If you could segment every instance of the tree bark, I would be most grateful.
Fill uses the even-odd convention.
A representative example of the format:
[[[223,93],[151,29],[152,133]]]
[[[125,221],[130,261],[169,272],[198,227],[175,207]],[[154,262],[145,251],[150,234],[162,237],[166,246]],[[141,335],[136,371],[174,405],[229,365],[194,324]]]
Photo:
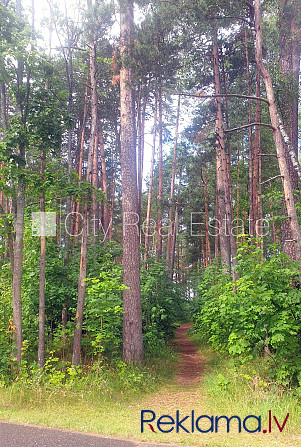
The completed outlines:
[[[255,220],[254,197],[253,183],[254,155],[254,148],[253,141],[252,128],[251,125],[248,129],[249,143],[249,220],[250,224],[249,232],[250,236],[255,236]],[[246,60],[246,70],[247,86],[247,90],[248,96],[251,96],[250,72],[249,67],[249,53],[248,49],[247,28],[245,28],[244,33],[244,40]],[[252,122],[252,116],[251,101],[252,100],[248,99],[248,123],[251,124]]]
[[[120,0],[120,52],[122,63],[120,74],[120,95],[121,117],[121,158],[122,192],[123,230],[123,282],[127,288],[124,292],[123,314],[123,356],[126,363],[133,363],[142,364],[143,358],[142,319],[141,312],[140,279],[139,229],[137,220],[138,203],[136,153],[135,106],[132,82],[132,69],[128,60],[132,56],[131,51],[133,43],[134,12],[132,0]]]
[[[216,143],[216,178],[218,199],[219,221],[219,230],[220,250],[221,256],[225,269],[231,271],[231,263],[235,265],[234,257],[236,256],[236,243],[232,231],[232,217],[231,206],[229,198],[229,185],[227,171],[227,166],[223,123],[222,108],[220,96],[220,82],[219,65],[217,41],[217,33],[215,30],[213,38],[213,50],[214,72],[216,103],[217,107],[215,129],[217,138]]]
[[[176,252],[176,248],[178,229],[178,219],[179,215],[178,210],[178,203],[176,203],[175,210],[175,219],[173,229],[172,247],[170,261],[170,270],[169,275],[171,279],[173,279],[174,271],[175,260]]]
[[[45,194],[41,192],[40,199],[41,225],[40,248],[40,263],[39,286],[39,330],[38,353],[38,362],[39,368],[43,369],[45,364],[45,290],[46,280],[45,276],[46,266],[46,236],[45,207]],[[41,174],[43,180],[44,176],[46,161],[46,155],[44,150],[41,156]]]
[[[279,46],[280,50],[280,67],[282,78],[283,87],[279,91],[279,105],[285,132],[288,136],[288,143],[285,147],[285,156],[288,169],[293,190],[298,190],[298,175],[294,166],[298,166],[298,162],[292,162],[291,155],[298,161],[298,102],[299,72],[301,44],[300,45],[301,33],[300,29],[297,25],[298,15],[298,1],[293,1],[289,2],[282,0],[280,4],[279,24],[280,38]],[[284,252],[296,261],[296,253],[289,221],[287,219],[282,226],[282,244]]]
[[[108,198],[107,183],[106,162],[103,137],[102,130],[100,126],[99,133],[100,154],[101,160],[101,185],[103,193],[104,193],[105,201],[102,207],[103,221],[103,225],[104,235],[107,235],[107,232],[110,224],[110,219],[108,206],[107,202]],[[113,179],[114,187],[113,189],[115,189],[115,179]]]
[[[237,156],[237,194],[236,199],[237,203],[236,207],[236,234],[238,237],[239,233],[239,226],[240,206],[240,142],[238,136],[237,139],[237,149],[238,147]]]
[[[269,110],[271,122],[274,129],[273,132],[280,173],[282,180],[284,194],[284,198],[291,229],[292,239],[295,245],[296,255],[296,260],[301,261],[301,235],[294,200],[293,191],[288,168],[285,155],[285,149],[281,134],[277,108],[275,100],[273,87],[271,77],[268,68],[264,65],[262,57],[262,46],[263,44],[261,18],[261,7],[260,0],[255,0],[254,4],[255,10],[255,31],[256,35],[255,48],[256,61],[265,85],[267,97],[269,104]]]
[[[7,125],[7,121],[6,106],[7,103],[6,98],[6,87],[5,83],[0,83],[0,124],[1,132],[2,134]]]
[[[210,239],[209,234],[209,220],[208,199],[208,186],[207,175],[207,171],[206,171],[204,176],[201,168],[201,177],[203,185],[204,191],[205,212],[205,228],[206,248],[205,252],[206,254],[206,266],[210,265],[212,264],[211,255]]]
[[[83,218],[83,223],[81,243],[80,265],[78,283],[78,290],[77,307],[75,319],[72,365],[79,366],[81,359],[81,348],[82,328],[84,308],[85,294],[87,259],[89,226],[90,214],[89,197],[87,197],[84,207]],[[90,47],[90,72],[92,93],[91,94],[91,130],[88,155],[87,172],[87,182],[92,184],[93,172],[93,158],[94,154],[97,149],[97,136],[98,132],[96,83],[95,46],[94,42]],[[91,0],[87,0],[87,5],[89,9],[91,6]]]
[[[175,132],[174,146],[173,157],[172,169],[171,186],[169,202],[169,208],[168,235],[167,239],[166,258],[167,265],[170,271],[171,268],[170,263],[170,256],[172,236],[172,229],[173,207],[175,179],[177,163],[177,153],[178,131],[179,127],[180,107],[180,103],[181,99],[180,94],[178,98],[177,112]]]
[[[175,220],[173,228],[173,233],[171,246],[172,246],[171,250],[170,263],[170,270],[169,275],[170,279],[173,279],[174,274],[174,270],[176,254],[177,241],[177,237],[179,226],[179,219],[178,202],[176,202],[175,211]],[[182,173],[182,169],[180,170],[179,179],[179,187],[178,191],[177,196],[179,196],[181,185]],[[178,259],[178,267],[179,265],[179,257]],[[179,254],[179,247],[178,249],[178,256]]]
[[[218,189],[218,185],[216,181],[216,188],[215,207],[215,240],[214,255],[216,259],[219,253],[219,230],[217,227],[217,223],[219,220],[219,204]],[[216,178],[217,180],[217,176],[218,168],[216,165]]]
[[[92,164],[91,183],[97,190],[99,186],[98,175],[98,137],[102,138],[101,132],[98,128],[98,101],[96,79],[96,45],[93,39],[92,31],[89,29],[89,35],[90,39],[89,50],[90,79],[91,91],[91,118],[92,122],[91,129],[91,137],[90,146],[92,143]],[[93,239],[94,241],[99,228],[99,203],[93,191],[92,198],[92,203]],[[87,0],[88,9],[92,7],[92,0]],[[100,141],[103,149],[103,141]],[[102,158],[101,163],[106,162]]]
[[[18,182],[16,204],[15,236],[14,245],[14,263],[12,287],[13,299],[13,324],[15,329],[14,334],[17,364],[20,364],[22,355],[22,345],[23,341],[22,330],[22,300],[21,289],[23,266],[23,247],[24,225],[25,199],[25,188],[23,180],[20,175]],[[25,163],[25,152],[24,143],[19,143],[19,156],[22,160],[21,164]],[[19,168],[23,170],[23,166]]]
[[[81,241],[80,267],[79,269],[78,288],[77,309],[76,311],[74,333],[73,350],[72,365],[78,366],[81,361],[81,347],[82,329],[85,295],[87,259],[88,245],[89,223],[90,215],[89,197],[87,197],[86,202],[84,206],[82,234]],[[93,154],[96,134],[97,136],[97,120],[92,119],[91,132],[88,156],[87,173],[87,182],[92,183]]]
[[[262,228],[259,232],[259,225],[258,221],[262,223],[263,215],[262,187],[261,183],[262,169],[262,158],[258,156],[261,152],[261,141],[260,126],[255,126],[254,141],[253,173],[252,176],[253,204],[253,216],[255,223],[255,233],[256,237],[263,237]],[[261,119],[261,102],[257,100],[256,102],[255,115],[255,121],[260,123]],[[260,80],[260,74],[256,66],[256,95],[260,96],[261,91]],[[263,238],[259,245],[263,250]]]
[[[141,222],[141,217],[142,195],[143,171],[144,159],[144,143],[145,121],[146,109],[148,98],[149,93],[147,89],[144,95],[142,102],[142,105],[139,119],[138,120],[138,212]]]
[[[162,231],[163,199],[163,116],[162,93],[162,88],[160,84],[159,89],[158,101],[159,109],[159,127],[158,131],[159,137],[159,180],[158,205],[158,211],[157,230],[158,234],[157,239],[157,258],[159,261],[162,256],[162,242],[163,240],[162,235]]]
[[[112,241],[113,229],[114,204],[115,200],[116,180],[117,166],[117,162],[118,154],[117,154],[120,141],[120,134],[118,131],[117,122],[115,125],[115,133],[116,137],[115,148],[115,155],[113,152],[112,157],[112,165],[114,166],[113,173],[113,177],[111,191],[110,209],[109,218],[109,241]]]
[[[95,241],[96,237],[99,234],[100,220],[99,202],[94,192],[93,191],[92,198],[92,212],[93,230],[92,228],[93,240]],[[99,135],[96,134],[94,141],[93,155],[92,168],[92,180],[91,182],[94,188],[97,190],[99,189],[98,166],[98,159],[99,161],[98,152],[98,139]]]
[[[152,192],[153,186],[154,166],[155,156],[157,125],[157,91],[155,94],[154,119],[153,134],[153,140],[151,160],[150,174],[149,181],[148,198],[147,207],[145,231],[145,252],[144,259],[146,262],[149,251],[150,243],[150,218],[151,210]]]
[[[78,178],[80,183],[82,176],[83,155],[84,149],[85,134],[87,114],[88,108],[88,90],[89,76],[88,72],[87,79],[87,85],[85,90],[84,105],[82,122],[82,126],[80,134],[79,160],[78,163]],[[75,216],[74,229],[72,233],[76,239],[79,234],[79,226],[80,218],[79,214],[80,208],[80,201],[78,200],[75,204]]]
[[[14,336],[15,346],[14,346],[17,362],[19,365],[21,363],[23,339],[22,330],[22,296],[21,291],[23,267],[23,248],[24,226],[25,200],[25,187],[22,172],[26,163],[25,158],[25,145],[24,141],[19,141],[18,146],[19,167],[20,174],[18,179],[16,203],[15,224],[14,258],[12,288],[13,302],[13,314]],[[17,85],[18,89],[17,98],[17,106],[22,119],[23,127],[26,122],[26,104],[24,112],[24,105],[20,91],[23,81],[24,64],[22,58],[20,57],[17,64]],[[21,18],[22,8],[21,0],[17,0],[16,7],[17,15]],[[27,90],[28,92],[29,85],[27,85]],[[27,78],[29,84],[29,75]]]

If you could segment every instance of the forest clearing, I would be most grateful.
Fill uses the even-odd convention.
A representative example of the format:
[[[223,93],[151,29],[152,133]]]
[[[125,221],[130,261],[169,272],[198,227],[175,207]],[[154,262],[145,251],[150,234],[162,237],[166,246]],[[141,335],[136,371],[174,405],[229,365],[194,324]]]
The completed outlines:
[[[0,419],[150,442],[203,446],[227,446],[300,445],[301,387],[301,303],[300,98],[301,0],[138,0],[39,0],[0,0]]]

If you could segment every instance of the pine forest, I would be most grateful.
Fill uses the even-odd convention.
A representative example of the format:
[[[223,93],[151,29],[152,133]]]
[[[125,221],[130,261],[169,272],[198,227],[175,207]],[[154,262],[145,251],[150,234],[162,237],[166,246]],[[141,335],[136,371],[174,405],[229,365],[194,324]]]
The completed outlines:
[[[292,442],[274,445],[298,445],[295,421],[300,417],[301,379],[301,208],[300,106],[301,0],[61,0],[0,0],[0,406],[12,405],[15,410],[0,410],[0,419],[26,422],[20,410],[45,405],[53,394],[72,405],[91,392],[101,400],[122,398],[125,406],[139,394],[157,393],[164,382],[177,383],[181,352],[177,351],[182,328],[206,363],[204,375],[209,397],[231,401],[235,388],[252,396],[248,402],[273,402],[291,415]],[[160,438],[141,438],[129,429],[122,437],[156,441]],[[119,430],[100,428],[99,433],[117,435]],[[174,435],[159,442],[181,442]],[[70,427],[62,423],[60,427],[81,429],[75,422]],[[234,445],[211,442],[208,446]],[[209,359],[217,364],[216,375]]]

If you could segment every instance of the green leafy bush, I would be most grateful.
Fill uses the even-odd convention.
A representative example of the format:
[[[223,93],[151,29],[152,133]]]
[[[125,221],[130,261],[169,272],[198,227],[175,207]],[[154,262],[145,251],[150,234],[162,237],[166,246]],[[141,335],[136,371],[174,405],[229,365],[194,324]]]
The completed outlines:
[[[94,356],[97,356],[105,351],[110,354],[117,353],[122,340],[122,316],[123,312],[122,305],[122,296],[121,291],[126,288],[122,282],[122,266],[118,264],[114,263],[114,259],[112,254],[109,252],[102,255],[98,277],[87,279],[87,298],[84,323],[84,329],[89,339],[91,349]]]
[[[183,292],[179,286],[174,284],[170,279],[165,265],[160,262],[149,262],[148,269],[141,269],[141,295],[142,313],[143,329],[144,345],[147,351],[152,354],[159,354],[164,347],[166,341],[172,339],[177,322],[185,320],[186,310],[184,296]]]
[[[238,356],[245,361],[265,352],[270,364],[271,372],[280,384],[289,384],[300,375],[301,365],[301,292],[295,286],[299,273],[297,264],[293,262],[274,245],[269,248],[268,257],[264,258],[262,252],[256,245],[252,239],[240,245],[237,258],[238,262],[237,271],[240,277],[234,283],[229,277],[224,276],[221,269],[214,267],[208,268],[199,287],[198,310],[195,319],[195,326],[211,344],[213,348],[223,352],[227,352],[234,356]]]

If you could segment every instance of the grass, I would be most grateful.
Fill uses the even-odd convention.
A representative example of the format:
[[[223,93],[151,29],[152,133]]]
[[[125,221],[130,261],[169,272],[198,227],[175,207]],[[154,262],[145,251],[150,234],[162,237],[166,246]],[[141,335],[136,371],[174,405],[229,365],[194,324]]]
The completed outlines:
[[[175,382],[176,358],[169,349],[162,356],[139,370],[125,366],[122,362],[110,368],[104,368],[99,365],[92,371],[81,373],[81,380],[70,374],[60,384],[56,383],[55,372],[53,383],[42,384],[38,378],[24,378],[8,387],[0,388],[0,419],[10,421],[95,433],[143,441],[205,447],[262,447],[279,446],[296,447],[301,445],[300,424],[300,409],[297,396],[290,392],[284,392],[274,384],[270,384],[266,381],[263,362],[257,362],[239,368],[233,360],[220,356],[205,346],[199,351],[206,359],[206,371],[199,383],[184,386]],[[174,417],[178,408],[182,416],[190,414],[194,408],[196,415],[238,415],[243,419],[247,414],[263,415],[263,428],[266,428],[268,411],[273,410],[281,425],[288,411],[290,415],[286,427],[281,435],[273,422],[273,433],[264,435],[263,433],[250,434],[243,432],[239,435],[234,427],[228,435],[223,426],[218,433],[203,434],[199,433],[190,434],[184,433],[154,434],[147,427],[143,434],[140,433],[140,412],[144,409],[154,410],[157,416],[168,414]]]

